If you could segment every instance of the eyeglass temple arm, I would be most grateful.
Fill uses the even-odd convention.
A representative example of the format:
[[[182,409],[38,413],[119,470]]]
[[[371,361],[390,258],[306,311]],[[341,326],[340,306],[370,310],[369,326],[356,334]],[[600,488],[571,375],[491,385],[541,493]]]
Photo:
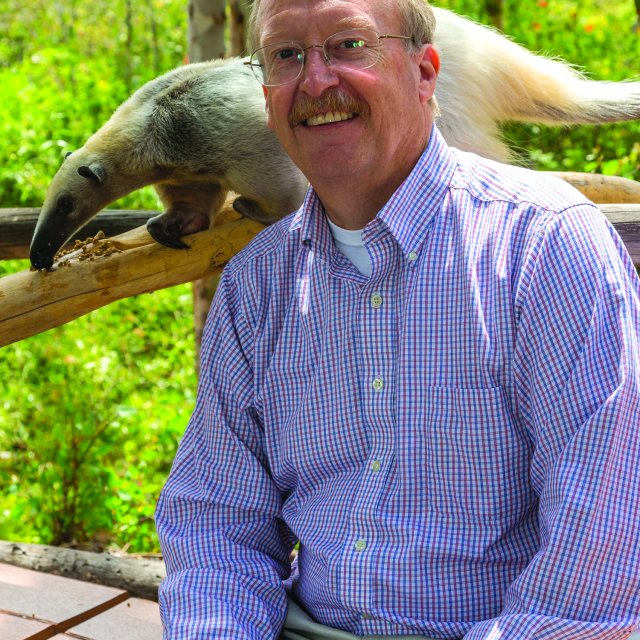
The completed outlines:
[[[401,39],[408,40],[414,43],[414,44],[418,44],[414,38],[413,37],[398,35],[379,35],[378,38],[381,39],[389,38],[396,39]]]

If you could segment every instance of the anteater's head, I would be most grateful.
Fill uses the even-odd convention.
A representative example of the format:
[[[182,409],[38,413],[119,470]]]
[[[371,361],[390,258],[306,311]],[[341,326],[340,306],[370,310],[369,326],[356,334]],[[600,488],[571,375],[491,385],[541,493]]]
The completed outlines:
[[[32,266],[37,269],[47,269],[51,267],[55,255],[71,236],[85,224],[104,206],[115,199],[109,184],[109,171],[102,159],[83,148],[68,155],[49,186],[36,226],[30,249],[30,258]]]

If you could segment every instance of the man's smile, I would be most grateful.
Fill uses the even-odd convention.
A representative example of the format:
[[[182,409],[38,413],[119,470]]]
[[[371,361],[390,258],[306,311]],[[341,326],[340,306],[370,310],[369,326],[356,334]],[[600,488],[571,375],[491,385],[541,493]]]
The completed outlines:
[[[313,116],[309,118],[304,122],[307,126],[312,127],[349,120],[353,118],[356,114],[352,112],[330,111],[328,113]]]
[[[359,115],[365,115],[369,113],[369,106],[362,100],[335,89],[330,89],[321,96],[316,98],[303,94],[298,96],[289,116],[289,123],[292,128],[301,125],[311,127],[350,120]]]

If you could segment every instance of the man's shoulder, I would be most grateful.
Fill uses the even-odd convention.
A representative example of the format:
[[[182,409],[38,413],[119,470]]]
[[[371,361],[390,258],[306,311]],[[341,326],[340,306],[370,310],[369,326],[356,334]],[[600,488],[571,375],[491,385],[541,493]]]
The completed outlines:
[[[274,264],[286,259],[297,252],[299,241],[299,235],[296,223],[299,211],[288,215],[260,232],[241,250],[230,260],[225,269],[227,276],[240,277],[248,271],[254,272],[265,271],[267,274]]]
[[[544,247],[555,247],[562,253],[580,255],[585,242],[601,250],[610,240],[610,233],[606,219],[594,203],[565,181],[553,175],[483,159],[472,154],[457,152],[458,160],[456,172],[450,184],[450,196],[447,211],[450,232],[459,234],[469,254],[476,257],[484,252],[498,256],[509,256],[514,270],[519,272],[528,261],[535,260]]]
[[[295,283],[295,262],[300,250],[300,235],[296,223],[296,214],[291,214],[266,228],[258,234],[228,262],[224,269],[216,294],[216,300],[229,306],[232,315],[242,314],[245,319],[255,330],[269,315],[267,310],[274,305],[283,306],[290,297]]]
[[[549,173],[501,163],[483,158],[473,154],[456,151],[458,167],[451,184],[452,190],[463,190],[472,198],[479,202],[492,202],[510,204],[512,209],[536,208],[542,211],[559,213],[577,206],[594,206],[591,202],[575,188],[560,178]]]

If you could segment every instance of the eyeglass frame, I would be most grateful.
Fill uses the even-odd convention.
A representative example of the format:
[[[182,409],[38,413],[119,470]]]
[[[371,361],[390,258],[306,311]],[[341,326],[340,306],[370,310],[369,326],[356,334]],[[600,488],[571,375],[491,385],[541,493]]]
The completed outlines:
[[[380,48],[380,40],[387,39],[398,39],[410,41],[416,45],[415,38],[408,36],[388,34],[378,34],[374,29],[364,28],[352,28],[338,31],[327,37],[322,44],[314,44],[304,47],[301,43],[294,41],[285,41],[272,43],[254,50],[243,64],[250,67],[255,78],[263,87],[269,87],[282,86],[293,82],[299,78],[304,68],[307,57],[305,52],[310,49],[317,48],[322,49],[323,59],[328,66],[331,65],[331,59],[325,48],[327,41],[339,34],[355,31],[368,31],[375,34],[378,39],[378,45],[374,47],[367,47],[376,50]],[[285,44],[295,45],[300,48],[303,57],[297,75],[289,80],[277,83],[267,83],[262,81],[259,77],[254,67],[263,67],[263,64],[251,62],[259,52],[267,48],[278,45],[287,45]],[[362,70],[373,67],[379,60],[375,60],[367,67],[357,69]]]

